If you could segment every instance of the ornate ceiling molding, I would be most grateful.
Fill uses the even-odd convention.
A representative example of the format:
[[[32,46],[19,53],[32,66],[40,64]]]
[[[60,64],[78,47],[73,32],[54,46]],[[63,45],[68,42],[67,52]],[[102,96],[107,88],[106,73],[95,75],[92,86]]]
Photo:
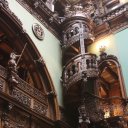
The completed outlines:
[[[86,12],[86,14],[90,15],[94,28],[93,26],[95,38],[97,39],[106,35],[118,32],[123,29],[127,28],[128,26],[128,21],[127,23],[128,15],[128,3],[125,3],[127,4],[117,6],[117,8],[107,11],[109,12],[104,11],[104,6],[102,2],[101,1],[97,1],[95,2],[92,0],[92,4],[94,7],[93,12],[92,10],[90,14],[90,7],[88,11],[87,11],[86,4],[88,5],[90,5],[86,2],[79,1],[77,2],[78,4],[76,5],[73,4],[72,6],[70,5],[72,3],[69,1],[67,1],[63,2],[63,7],[65,6],[66,11],[65,15],[64,15],[60,17],[58,13],[54,12],[51,11],[42,0],[38,0],[34,1],[35,0],[30,1],[26,0],[16,0],[25,8],[35,17],[48,29],[59,39],[62,40],[61,37],[62,32],[61,29],[61,24],[66,18],[67,17],[71,17],[76,15],[77,14],[76,11],[77,11],[83,15],[83,17],[87,17],[84,12]],[[66,8],[66,3],[70,4],[68,5]],[[62,4],[62,2],[59,3]],[[81,2],[81,4],[79,4],[79,3]],[[82,8],[80,8],[81,5]],[[73,2],[74,4],[76,1],[75,2]],[[79,8],[78,6],[79,5]],[[84,11],[83,10],[84,8]],[[70,13],[71,12],[73,13]],[[74,15],[71,15],[72,14]]]
[[[30,1],[28,0],[17,0],[17,2],[18,2],[31,14],[41,23],[50,31],[51,31],[59,40],[61,36],[60,33],[61,35],[61,30],[59,25],[61,24],[57,21],[58,20],[54,18],[54,13],[45,5],[43,1],[35,0]]]
[[[97,20],[98,22],[96,23],[96,18],[95,21],[96,25],[94,29],[95,37],[98,38],[102,37],[103,36],[111,34],[116,33],[126,28],[128,28],[128,20],[127,22],[128,18],[128,3],[125,4],[117,8],[110,12],[109,12],[98,19]]]

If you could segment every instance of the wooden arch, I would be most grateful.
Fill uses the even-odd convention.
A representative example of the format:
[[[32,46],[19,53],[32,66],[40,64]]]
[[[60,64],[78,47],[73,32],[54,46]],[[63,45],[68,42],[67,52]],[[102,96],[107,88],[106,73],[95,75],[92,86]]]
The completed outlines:
[[[16,53],[20,54],[25,44],[27,43],[27,46],[22,57],[21,62],[25,62],[25,66],[26,65],[34,84],[32,85],[36,88],[43,92],[46,96],[48,100],[48,110],[47,117],[53,120],[57,120],[60,118],[59,113],[59,109],[57,99],[55,92],[54,86],[49,74],[49,73],[44,62],[43,61],[39,62],[38,63],[38,58],[39,60],[41,56],[38,50],[35,46],[33,42],[27,33],[23,30],[21,21],[12,13],[8,6],[8,4],[6,1],[2,1],[1,3],[0,1],[0,44],[2,48],[5,47],[7,56],[14,50]],[[6,65],[5,66],[6,68]]]
[[[100,60],[99,62],[99,66],[98,64],[100,72],[99,75],[100,79],[107,87],[105,88],[111,88],[108,86],[112,86],[110,85],[114,86],[118,85],[119,87],[119,88],[121,95],[119,95],[123,98],[124,98],[128,97],[126,95],[126,91],[123,78],[121,67],[118,60],[116,56],[110,55],[108,55],[106,54],[105,58]],[[104,77],[105,76],[107,77]]]

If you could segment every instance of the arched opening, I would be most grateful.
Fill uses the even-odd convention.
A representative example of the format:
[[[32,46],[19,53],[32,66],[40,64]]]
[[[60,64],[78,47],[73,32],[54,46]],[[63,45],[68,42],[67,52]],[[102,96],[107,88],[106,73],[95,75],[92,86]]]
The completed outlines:
[[[25,81],[26,84],[31,86],[42,93],[45,97],[47,100],[48,104],[46,116],[47,117],[53,120],[55,120],[59,119],[59,112],[57,100],[56,96],[53,93],[53,95],[49,92],[55,92],[55,90],[51,79],[45,64],[41,58],[41,56],[38,50],[31,39],[28,35],[28,34],[23,31],[22,24],[13,13],[9,10],[8,6],[3,5],[1,4],[2,7],[0,9],[0,66],[4,67],[6,70],[8,67],[8,62],[10,58],[10,54],[15,51],[16,55],[21,55],[22,51],[24,52],[23,53],[17,65],[16,65],[18,77],[22,80]],[[33,92],[39,96],[38,91],[36,92],[37,91]],[[26,44],[26,48],[25,46]]]
[[[105,57],[104,59],[103,57],[99,63],[99,96],[103,99],[102,104],[101,102],[105,114],[104,117],[107,118],[117,116],[124,116],[126,111],[125,110],[125,103],[124,99],[126,99],[126,95],[125,86],[123,80],[122,72],[121,71],[121,67],[116,57],[111,55],[106,56],[108,55],[105,53],[104,52]]]

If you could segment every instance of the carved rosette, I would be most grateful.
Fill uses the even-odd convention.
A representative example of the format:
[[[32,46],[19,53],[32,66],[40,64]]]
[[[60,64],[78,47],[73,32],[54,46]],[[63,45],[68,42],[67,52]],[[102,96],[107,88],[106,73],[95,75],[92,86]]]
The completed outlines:
[[[35,23],[32,25],[32,29],[34,34],[39,40],[43,40],[44,36],[44,30],[43,29],[39,24]]]

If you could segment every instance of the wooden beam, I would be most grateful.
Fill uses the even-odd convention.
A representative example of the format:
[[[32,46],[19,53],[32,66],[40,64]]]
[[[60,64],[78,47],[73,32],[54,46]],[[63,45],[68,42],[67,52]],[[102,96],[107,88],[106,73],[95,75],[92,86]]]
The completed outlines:
[[[104,89],[108,91],[110,90],[110,86],[111,84],[102,77],[100,77],[100,80],[104,83],[102,84]]]
[[[110,76],[114,76],[112,77],[116,80],[118,80],[118,76],[108,64],[105,66],[107,67],[106,70],[112,75]]]
[[[79,53],[79,49],[78,49],[73,46],[71,46],[72,48],[75,52]]]

